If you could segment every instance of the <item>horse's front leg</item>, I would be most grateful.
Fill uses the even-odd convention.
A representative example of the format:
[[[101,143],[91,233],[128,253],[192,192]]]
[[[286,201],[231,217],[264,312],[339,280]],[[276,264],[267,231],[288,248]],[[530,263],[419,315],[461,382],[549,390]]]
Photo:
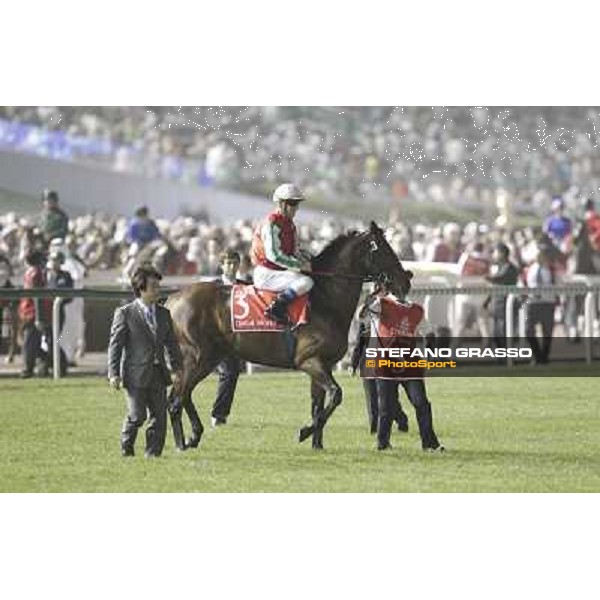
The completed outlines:
[[[312,414],[313,423],[319,420],[324,410],[324,402],[326,390],[313,379],[311,382]],[[315,449],[323,449],[323,429],[321,426],[320,428],[316,428],[312,435],[312,447]]]
[[[327,395],[328,399],[327,405],[322,409],[313,414],[313,419],[311,425],[303,427],[300,431],[299,436],[299,441],[303,442],[316,432],[322,448],[322,431],[328,420],[331,415],[342,402],[342,390],[333,377],[329,368],[325,367],[322,362],[318,359],[313,358],[303,362],[299,367],[303,371],[310,375],[312,379],[313,386],[318,387]]]

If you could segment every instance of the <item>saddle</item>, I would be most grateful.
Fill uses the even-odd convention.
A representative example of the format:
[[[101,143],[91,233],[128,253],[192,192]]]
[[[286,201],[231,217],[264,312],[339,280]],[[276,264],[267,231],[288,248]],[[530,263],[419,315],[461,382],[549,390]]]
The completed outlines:
[[[276,322],[265,315],[265,310],[279,294],[270,290],[258,289],[252,285],[236,285],[232,285],[231,300],[231,324],[233,332],[259,332],[284,331],[287,327]],[[309,310],[308,293],[294,299],[288,306],[288,318],[293,328],[309,322]]]

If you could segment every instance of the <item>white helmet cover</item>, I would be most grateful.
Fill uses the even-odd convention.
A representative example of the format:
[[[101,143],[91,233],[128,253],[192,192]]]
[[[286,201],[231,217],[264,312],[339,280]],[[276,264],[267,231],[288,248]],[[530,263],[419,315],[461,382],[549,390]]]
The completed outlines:
[[[305,197],[303,193],[300,188],[296,185],[291,183],[284,183],[277,187],[273,195],[273,202],[278,203],[276,202],[284,201],[288,200],[297,202],[304,201]]]

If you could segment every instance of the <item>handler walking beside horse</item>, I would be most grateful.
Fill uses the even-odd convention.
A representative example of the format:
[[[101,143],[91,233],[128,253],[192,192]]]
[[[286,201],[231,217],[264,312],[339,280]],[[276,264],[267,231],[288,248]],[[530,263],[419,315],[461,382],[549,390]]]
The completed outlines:
[[[414,376],[390,375],[375,378],[378,398],[377,445],[378,450],[391,449],[390,439],[392,422],[396,417],[399,402],[398,388],[401,384],[415,410],[423,450],[443,452],[444,448],[440,443],[434,431],[431,405],[427,397],[425,385],[423,378]],[[367,298],[361,311],[370,316],[371,336],[384,346],[395,347],[408,345],[415,347],[416,338],[421,332],[426,333],[422,324],[424,313],[423,309],[419,304],[407,302],[401,297],[396,297],[392,292],[384,280],[379,288]]]

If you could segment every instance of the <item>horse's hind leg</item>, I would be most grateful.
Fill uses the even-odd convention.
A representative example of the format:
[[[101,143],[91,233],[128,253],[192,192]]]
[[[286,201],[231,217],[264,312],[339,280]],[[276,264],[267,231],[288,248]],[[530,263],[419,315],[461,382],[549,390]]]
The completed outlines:
[[[174,389],[171,389],[167,405],[174,439],[177,450],[183,451],[186,449],[186,445],[181,415],[183,408],[181,396],[177,395]]]
[[[199,444],[204,430],[203,426],[192,399],[192,393],[195,387],[215,369],[220,359],[213,358],[209,359],[207,358],[200,364],[192,375],[183,395],[183,407],[190,421],[192,429],[192,433],[186,444],[190,448],[196,448]]]
[[[322,431],[324,427],[331,415],[342,402],[342,390],[333,377],[330,370],[324,366],[319,359],[309,359],[300,365],[300,369],[310,375],[314,386],[320,387],[328,396],[327,406],[313,414],[313,420],[311,425],[303,427],[300,431],[299,436],[299,441],[302,442],[317,432],[322,448]]]
[[[204,428],[198,413],[192,399],[192,394],[193,388],[187,391],[182,395],[183,407],[190,421],[192,432],[190,437],[186,442],[186,448],[196,448],[199,444],[204,431]]]
[[[204,429],[201,421],[192,399],[192,393],[198,383],[208,376],[218,363],[218,359],[210,358],[202,359],[198,364],[190,354],[184,353],[184,371],[180,389],[180,396],[170,405],[175,407],[175,410],[170,410],[171,421],[176,444],[179,449],[195,448],[199,445]],[[183,425],[181,415],[183,409],[186,413],[191,423],[192,433],[187,442],[184,441]]]
[[[311,380],[312,413],[313,422],[319,419],[324,409],[325,389],[313,380]],[[315,449],[323,449],[323,428],[319,428],[314,431],[312,438],[312,447]]]

